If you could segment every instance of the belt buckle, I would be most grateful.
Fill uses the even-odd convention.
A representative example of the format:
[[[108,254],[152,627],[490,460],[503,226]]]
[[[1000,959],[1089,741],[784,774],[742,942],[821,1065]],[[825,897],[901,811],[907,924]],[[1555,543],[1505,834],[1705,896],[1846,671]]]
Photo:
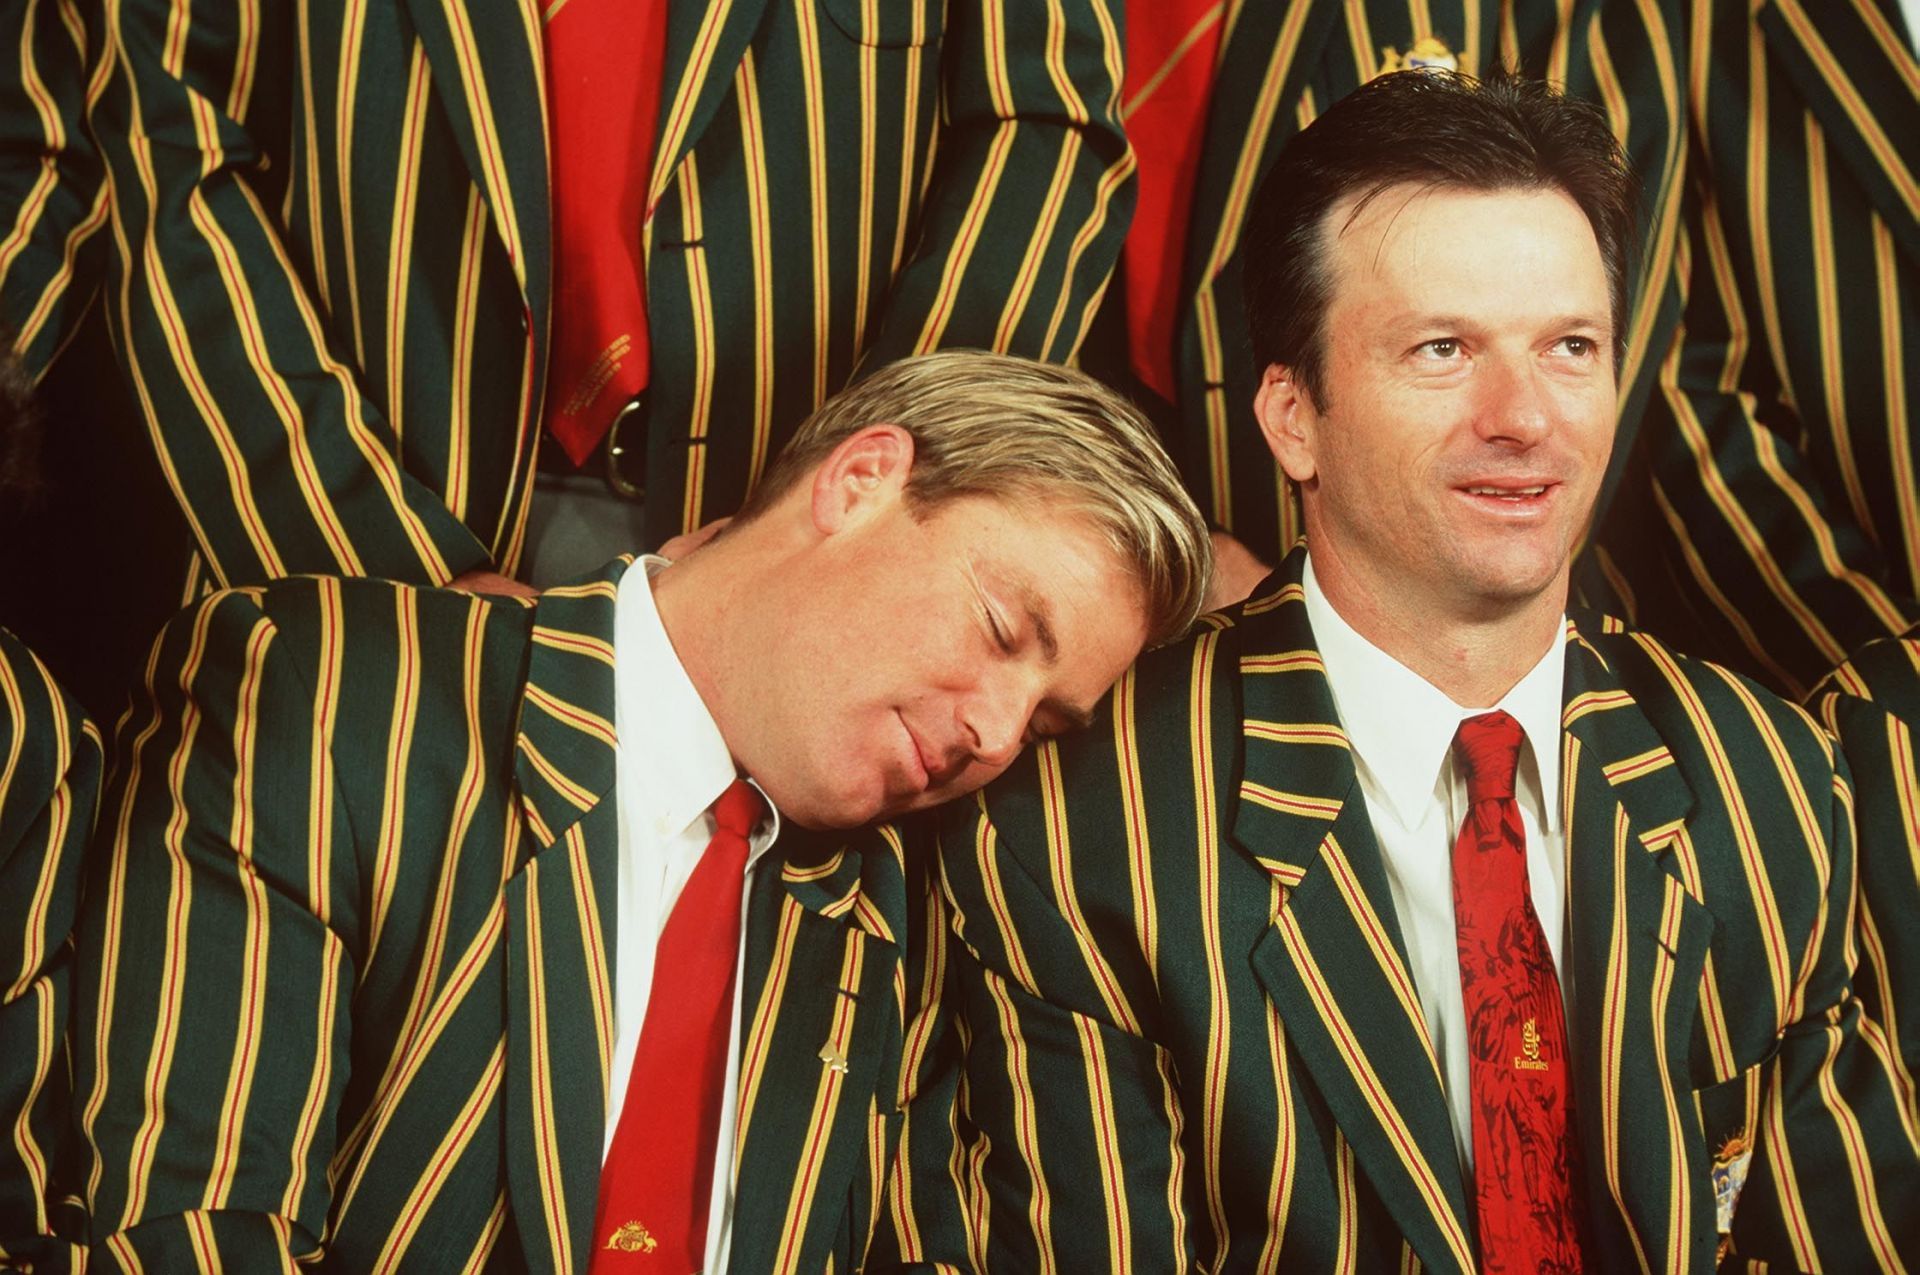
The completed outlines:
[[[623,469],[622,462],[628,451],[628,445],[622,442],[622,429],[632,418],[645,416],[645,394],[644,390],[635,395],[621,408],[608,429],[605,441],[605,479],[612,492],[626,499],[638,501],[643,498],[644,488],[629,479]],[[642,470],[644,474],[644,437],[639,442]]]

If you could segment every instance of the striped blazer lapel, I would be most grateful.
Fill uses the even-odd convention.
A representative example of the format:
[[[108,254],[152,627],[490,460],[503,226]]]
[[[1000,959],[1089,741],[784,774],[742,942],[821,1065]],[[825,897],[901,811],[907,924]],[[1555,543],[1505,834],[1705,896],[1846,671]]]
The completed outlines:
[[[506,1154],[509,1197],[526,1263],[531,1270],[584,1270],[587,1264],[605,1130],[605,1107],[613,1034],[610,958],[616,939],[617,816],[613,791],[615,776],[613,629],[617,579],[628,560],[620,558],[587,582],[545,592],[536,609],[516,753],[516,775],[522,814],[536,847],[507,881],[508,977],[506,1088]]]
[[[740,1273],[856,1268],[873,1227],[885,1155],[880,1145],[894,1101],[900,1045],[900,958],[907,916],[902,842],[891,826],[860,837],[859,848],[798,834],[784,861],[757,872],[749,903],[736,1141],[736,1202],[728,1267]]]
[[[1910,258],[1920,261],[1920,64],[1904,37],[1872,0],[1829,0],[1816,6],[1801,0],[1768,0],[1757,13],[1770,53],[1788,74]]]
[[[731,90],[735,72],[764,16],[767,0],[713,0],[704,4],[671,4],[668,9],[668,29],[662,88],[665,92],[659,113],[648,205],[656,205],[672,184],[674,174]]]
[[[1254,972],[1274,1002],[1289,1039],[1330,1109],[1356,1160],[1427,1271],[1475,1270],[1464,1186],[1433,1047],[1406,959],[1385,872],[1306,612],[1299,577],[1305,554],[1297,548],[1274,578],[1279,590],[1249,604],[1241,667],[1246,752],[1232,838],[1272,874],[1276,917],[1250,955]]]
[[[545,74],[540,0],[408,0],[408,6],[436,82],[438,95],[477,188],[481,191],[517,278],[528,314],[529,356],[543,343],[550,305],[550,231]]]
[[[1606,1269],[1713,1270],[1716,1240],[1712,1199],[1689,1199],[1710,1176],[1696,1137],[1691,1077],[1703,1064],[1693,1061],[1698,1001],[1715,919],[1683,883],[1693,864],[1688,827],[1695,796],[1656,729],[1600,655],[1569,626],[1563,719],[1563,800],[1567,833],[1569,928],[1563,963],[1572,990],[1571,1038],[1578,1112],[1596,1245]]]

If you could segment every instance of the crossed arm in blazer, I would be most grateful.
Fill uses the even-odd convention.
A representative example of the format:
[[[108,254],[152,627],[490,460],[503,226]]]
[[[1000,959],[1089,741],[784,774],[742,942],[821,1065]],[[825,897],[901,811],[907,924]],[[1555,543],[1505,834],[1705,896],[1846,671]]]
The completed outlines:
[[[1821,682],[1809,696],[1808,706],[1838,740],[1854,778],[1860,904],[1857,925],[1860,964],[1854,983],[1857,997],[1891,1040],[1909,1120],[1920,1126],[1920,924],[1920,770],[1913,731],[1920,722],[1920,629],[1870,643]]]
[[[61,693],[42,664],[9,634],[0,629],[0,1136],[0,1270],[64,1271],[82,1264],[72,1244],[83,1238],[85,1221],[71,1179],[73,1146],[67,1140],[69,1060],[65,1034],[71,1001],[72,931],[80,902],[81,856],[91,830],[102,769],[102,748],[94,728]]]
[[[10,55],[0,59],[0,100],[10,104],[0,115],[0,327],[30,379],[38,380],[76,329],[93,298],[102,267],[105,242],[96,234],[107,220],[107,195],[100,159],[84,124],[84,105],[91,58],[88,30],[77,0],[19,0],[0,13],[0,47]]]
[[[348,260],[309,265],[297,240],[337,212],[350,156],[332,133],[354,120],[316,119],[291,87],[347,57],[341,84],[354,74],[363,40],[394,42],[392,15],[293,32],[291,10],[183,9],[168,0],[129,0],[113,7],[121,79],[94,110],[112,181],[120,284],[111,315],[170,481],[218,581],[232,586],[300,572],[363,574],[429,585],[490,564],[510,571],[526,495],[523,473],[473,462],[473,482],[501,485],[471,499],[500,506],[500,532],[464,526],[443,479],[415,472],[374,377],[399,375],[383,351],[355,348],[381,326],[361,320],[356,306],[406,306],[389,283]],[[938,83],[896,119],[873,121],[869,144],[898,147],[901,129],[939,115],[938,141],[910,188],[925,190],[881,312],[815,318],[806,332],[733,333],[719,375],[764,382],[804,380],[807,366],[869,346],[867,366],[938,345],[970,344],[1063,361],[1074,352],[1112,266],[1131,206],[1132,159],[1117,121],[1120,37],[1108,0],[1030,11],[992,0],[952,4]],[[521,381],[492,379],[476,365],[445,408],[485,394],[527,394],[526,438],[474,440],[476,453],[530,457],[540,409],[546,298],[528,295],[531,354]],[[757,450],[738,439],[707,438],[708,420],[652,422],[701,441],[704,466],[730,470],[719,489],[735,499],[801,420],[777,419]],[[480,52],[505,47],[518,63],[494,75],[530,87],[538,81],[538,8],[529,2],[526,36],[480,31]],[[506,176],[528,208],[544,206],[545,175],[525,148],[508,154]],[[679,532],[680,493],[650,492],[648,526]],[[360,202],[389,195],[390,174],[355,173]],[[522,135],[541,108],[527,99],[496,130]],[[470,217],[500,218],[500,189],[476,194]],[[823,238],[814,259],[838,271],[870,268],[848,251],[828,259]],[[713,376],[714,333],[695,334],[702,376]],[[756,307],[726,305],[721,324],[753,324]],[[432,94],[459,94],[444,67],[433,67]],[[657,376],[663,327],[699,319],[654,316]],[[733,511],[718,499],[700,506],[700,522]],[[405,49],[385,48],[381,61],[404,64]],[[745,429],[746,422],[720,418],[711,431]],[[862,226],[863,240],[897,230]],[[816,384],[813,404],[839,386]]]
[[[1634,463],[1597,536],[1602,584],[1590,596],[1689,651],[1738,667],[1795,700],[1852,652],[1920,620],[1920,508],[1912,491],[1920,462],[1910,423],[1920,389],[1920,347],[1908,337],[1920,315],[1920,189],[1915,186],[1914,54],[1875,0],[1780,0],[1756,6],[1741,0],[1689,0],[1685,92],[1691,127],[1684,236],[1672,258],[1673,277],[1651,286],[1678,289],[1684,315],[1670,347],[1655,353],[1657,381],[1638,429]]]

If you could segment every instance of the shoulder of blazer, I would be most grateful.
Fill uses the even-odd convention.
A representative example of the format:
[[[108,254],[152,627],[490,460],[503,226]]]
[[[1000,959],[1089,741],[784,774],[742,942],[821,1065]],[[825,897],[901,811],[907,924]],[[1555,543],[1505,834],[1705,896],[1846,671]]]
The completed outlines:
[[[1813,687],[1803,702],[1811,709],[1833,694],[1880,702],[1887,711],[1910,722],[1920,721],[1920,625],[1901,634],[1875,639],[1860,648]]]

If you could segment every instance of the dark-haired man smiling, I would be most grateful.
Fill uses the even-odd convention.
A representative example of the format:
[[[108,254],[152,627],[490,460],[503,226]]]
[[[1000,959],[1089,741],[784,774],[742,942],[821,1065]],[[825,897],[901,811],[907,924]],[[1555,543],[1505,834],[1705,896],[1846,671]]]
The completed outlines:
[[[971,1252],[986,1268],[1540,1272],[1710,1269],[1728,1252],[1804,1270],[1896,1270],[1920,1256],[1914,1128],[1850,986],[1854,863],[1846,774],[1828,739],[1794,706],[1609,621],[1566,617],[1569,558],[1593,506],[1611,444],[1633,187],[1601,116],[1536,84],[1408,71],[1346,97],[1291,142],[1254,200],[1245,245],[1250,326],[1263,374],[1255,409],[1272,454],[1301,491],[1307,537],[1245,606],[1193,642],[1148,656],[1114,691],[1113,729],[1043,747],[947,820],[940,838],[966,1050],[958,1123]]]

